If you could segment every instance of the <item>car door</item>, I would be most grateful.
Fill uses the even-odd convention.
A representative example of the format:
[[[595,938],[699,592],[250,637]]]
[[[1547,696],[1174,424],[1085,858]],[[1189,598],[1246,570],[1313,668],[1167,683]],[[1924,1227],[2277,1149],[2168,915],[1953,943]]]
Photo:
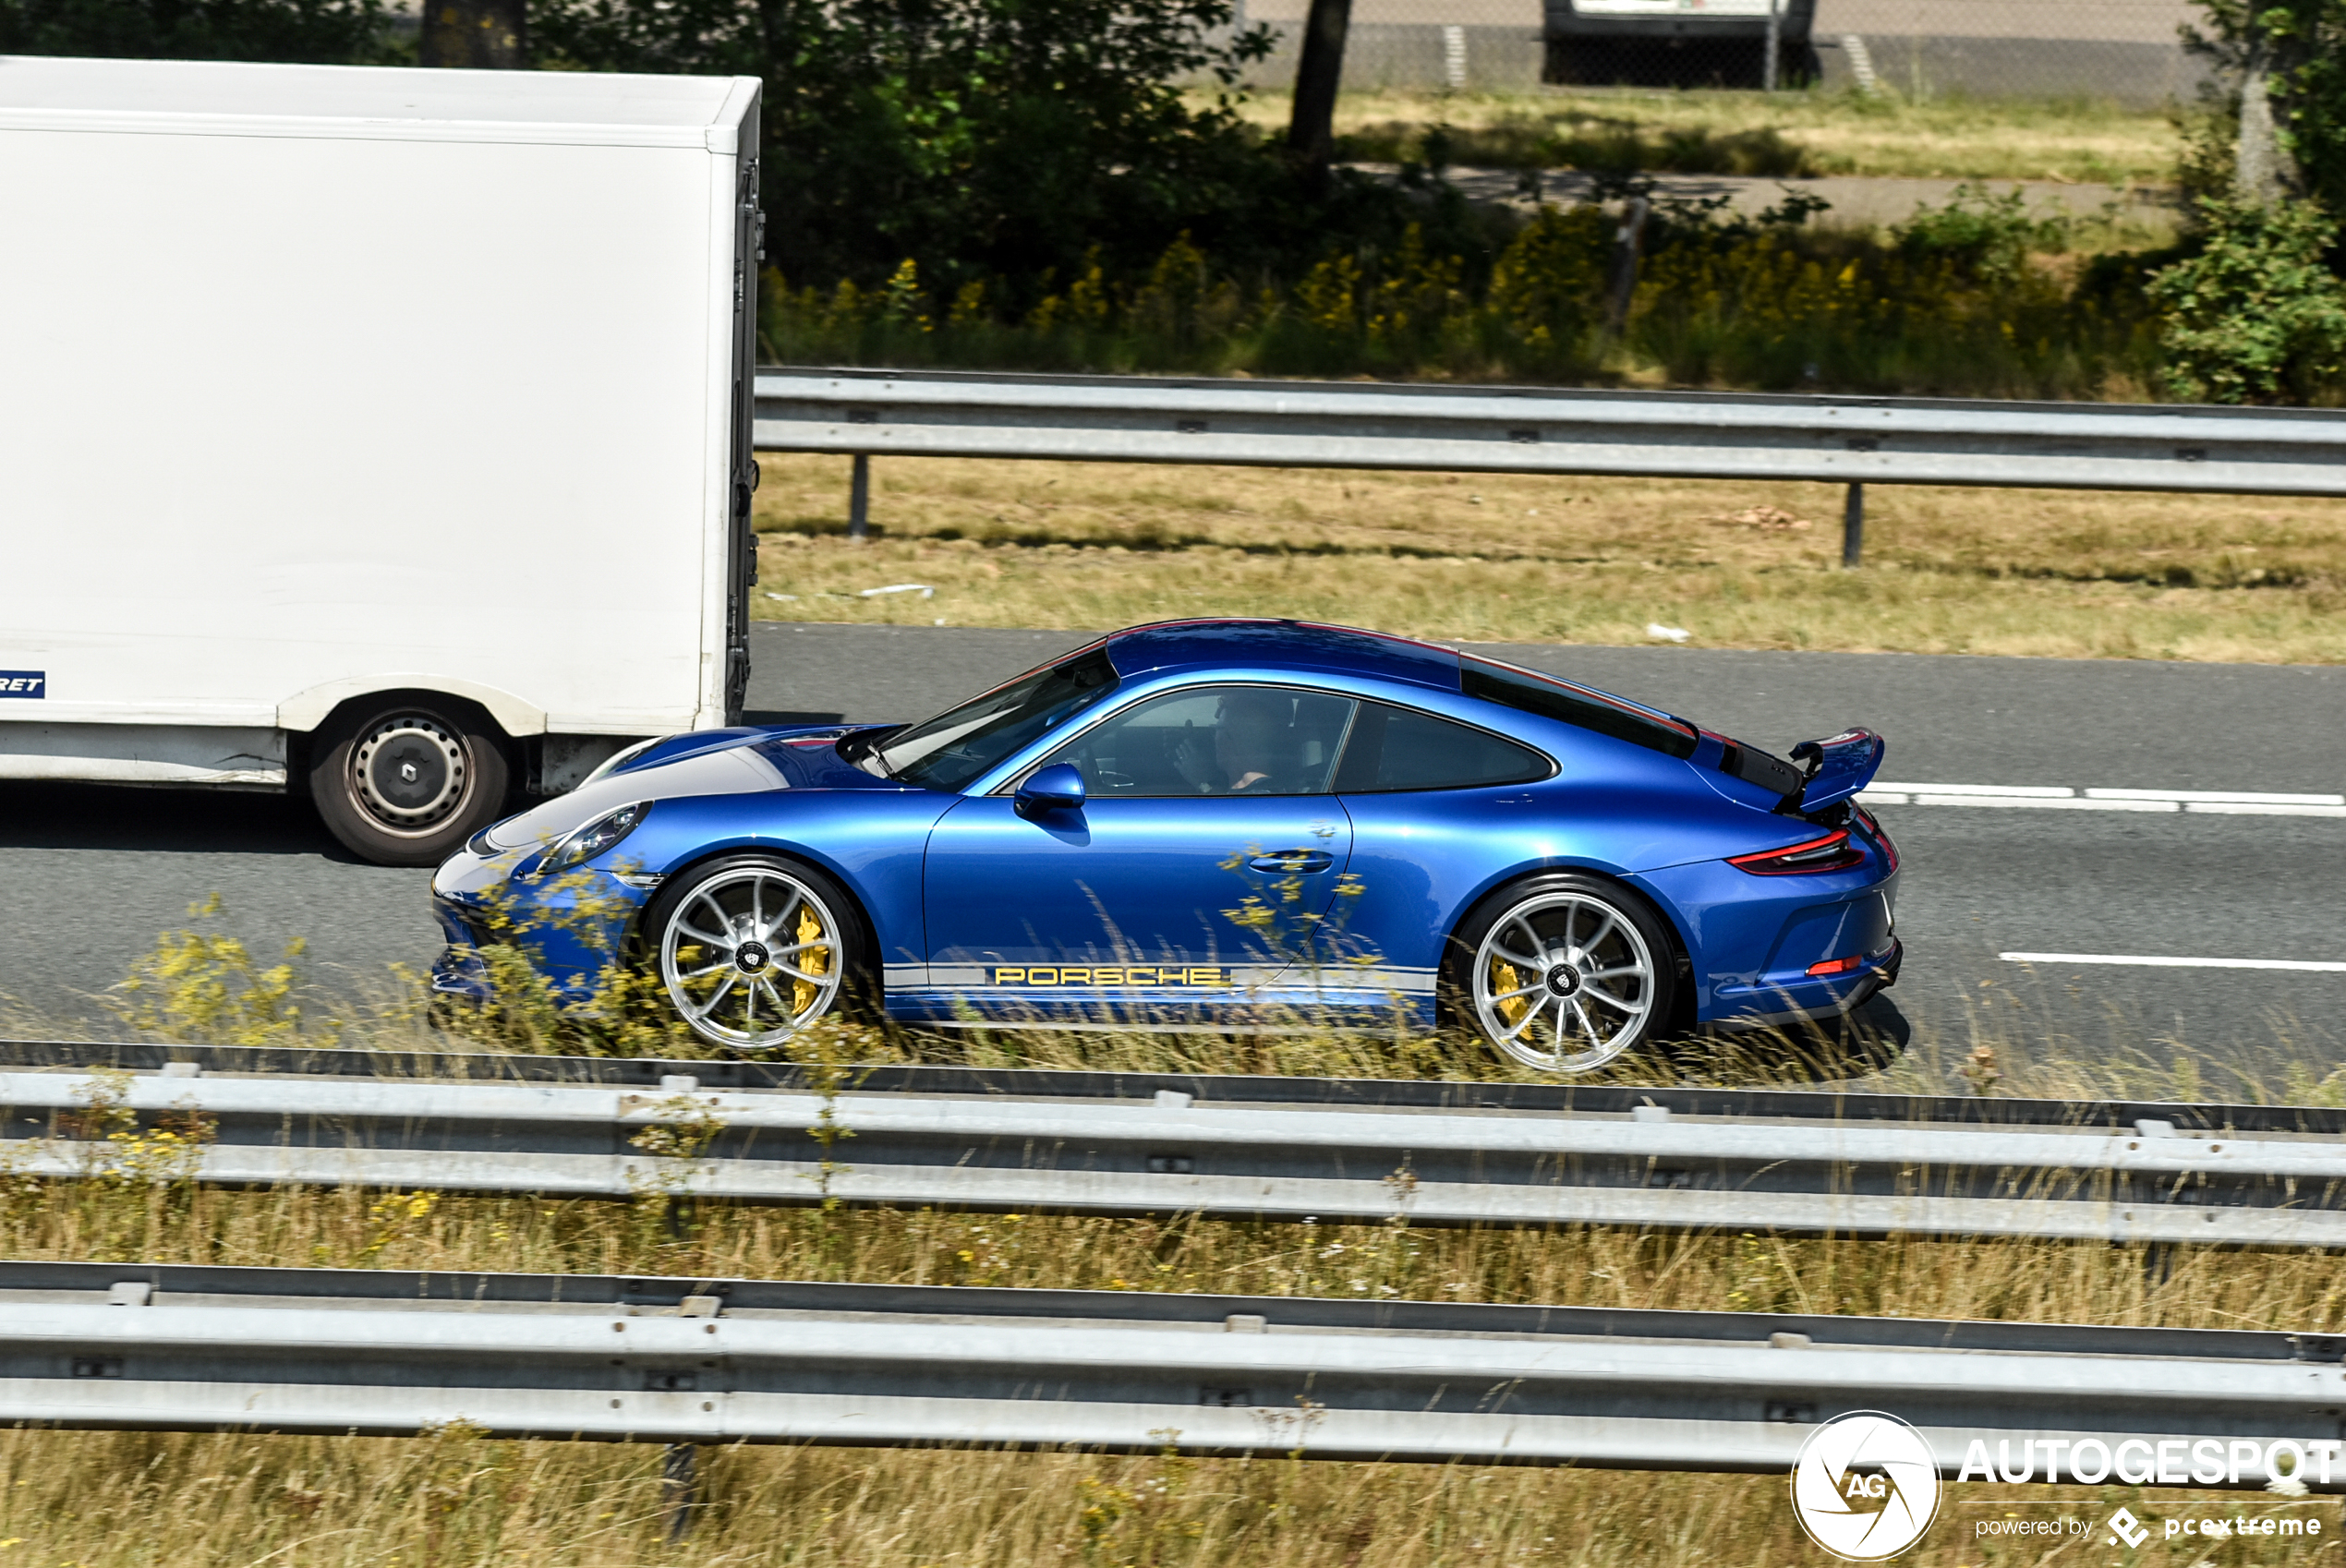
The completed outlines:
[[[1021,816],[1010,790],[960,800],[932,832],[923,877],[931,987],[957,1007],[989,1016],[1095,1016],[1168,1021],[1276,1000],[1278,984],[1333,904],[1351,850],[1350,823],[1327,788],[1356,705],[1351,698],[1296,686],[1224,682],[1159,693],[1116,712],[1034,762],[1071,764],[1086,780],[1083,805]]]
[[[1356,836],[1349,868],[1356,890],[1347,900],[1344,943],[1374,964],[1324,968],[1324,1007],[1357,1002],[1359,990],[1378,989],[1430,1025],[1446,934],[1494,867],[1555,851],[1537,785],[1555,773],[1555,763],[1537,751],[1483,730],[1413,708],[1364,700],[1359,706],[1334,784]]]

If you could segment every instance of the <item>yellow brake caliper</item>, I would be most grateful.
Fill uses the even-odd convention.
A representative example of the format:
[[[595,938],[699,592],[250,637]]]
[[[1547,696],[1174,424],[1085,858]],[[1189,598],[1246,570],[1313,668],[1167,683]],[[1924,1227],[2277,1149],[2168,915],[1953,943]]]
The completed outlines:
[[[1493,959],[1491,977],[1492,989],[1495,995],[1519,989],[1521,983],[1516,967],[1502,960]],[[1526,996],[1507,996],[1495,1004],[1496,1009],[1506,1023],[1511,1027],[1519,1021],[1531,1004]]]
[[[823,928],[810,906],[802,903],[795,931],[795,941],[800,944],[815,943],[824,935]],[[830,953],[826,947],[805,949],[799,954],[794,967],[808,975],[820,976],[828,973]],[[818,987],[808,980],[797,979],[793,982],[793,1016],[804,1014],[814,1001]]]

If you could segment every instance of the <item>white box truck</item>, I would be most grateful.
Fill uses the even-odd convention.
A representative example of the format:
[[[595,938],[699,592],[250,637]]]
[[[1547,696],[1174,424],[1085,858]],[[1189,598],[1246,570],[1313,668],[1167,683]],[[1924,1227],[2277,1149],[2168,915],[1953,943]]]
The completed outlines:
[[[757,217],[758,83],[756,79],[0,57],[0,777],[306,790],[343,843],[381,863],[433,864],[527,790],[559,792],[632,739],[737,721],[746,682]]]

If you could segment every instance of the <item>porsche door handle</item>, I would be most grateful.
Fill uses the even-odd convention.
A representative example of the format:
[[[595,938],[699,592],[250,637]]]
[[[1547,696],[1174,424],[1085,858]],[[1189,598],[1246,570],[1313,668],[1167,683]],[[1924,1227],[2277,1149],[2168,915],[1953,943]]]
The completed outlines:
[[[1252,858],[1249,863],[1252,870],[1268,873],[1290,873],[1312,874],[1328,869],[1333,863],[1333,856],[1324,851],[1296,850],[1261,854]]]

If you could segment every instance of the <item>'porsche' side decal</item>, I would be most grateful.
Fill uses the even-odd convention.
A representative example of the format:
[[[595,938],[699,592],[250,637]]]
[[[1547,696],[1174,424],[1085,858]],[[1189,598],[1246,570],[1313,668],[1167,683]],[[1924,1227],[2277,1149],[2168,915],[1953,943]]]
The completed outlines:
[[[991,984],[1018,986],[1113,986],[1117,985],[1227,987],[1234,983],[1227,966],[1033,966],[994,967],[991,971]]]

